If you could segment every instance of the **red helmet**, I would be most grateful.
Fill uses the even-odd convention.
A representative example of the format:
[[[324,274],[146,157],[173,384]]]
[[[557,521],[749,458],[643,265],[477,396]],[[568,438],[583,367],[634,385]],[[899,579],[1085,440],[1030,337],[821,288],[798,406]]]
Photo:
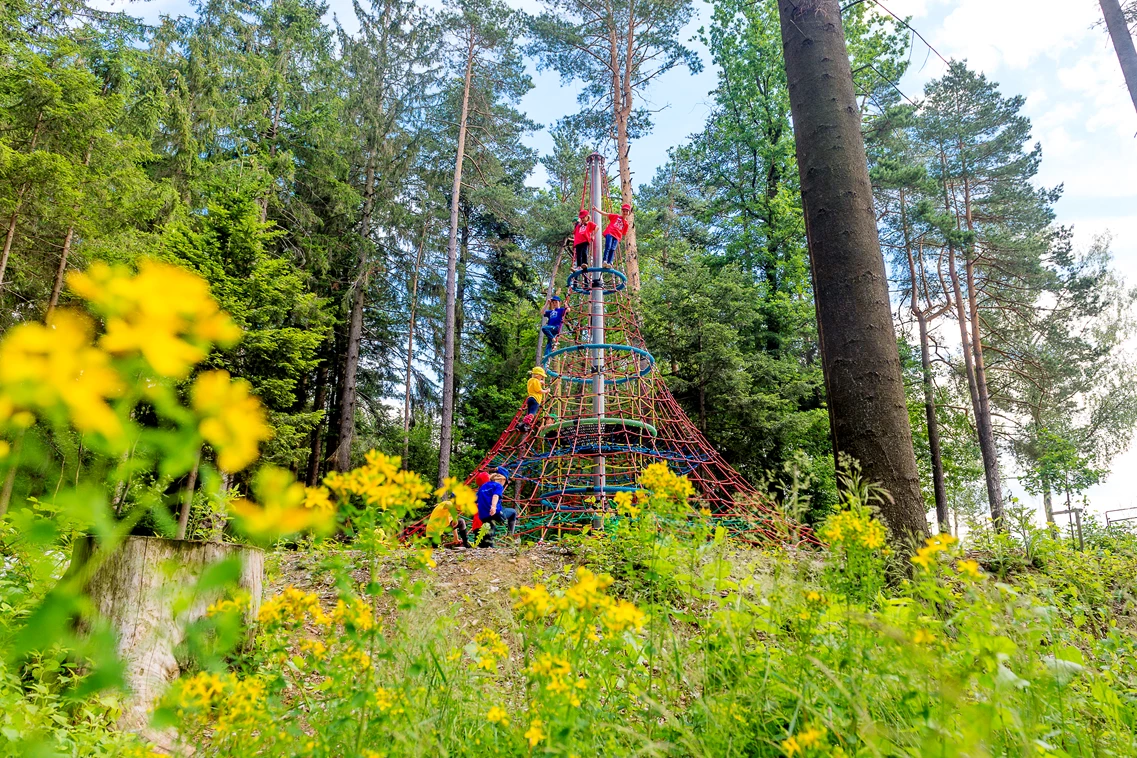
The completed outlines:
[[[621,206],[622,211],[627,211],[632,209],[632,205],[626,203]]]
[[[489,481],[489,474],[484,471],[478,471],[475,476],[475,486],[480,487]]]

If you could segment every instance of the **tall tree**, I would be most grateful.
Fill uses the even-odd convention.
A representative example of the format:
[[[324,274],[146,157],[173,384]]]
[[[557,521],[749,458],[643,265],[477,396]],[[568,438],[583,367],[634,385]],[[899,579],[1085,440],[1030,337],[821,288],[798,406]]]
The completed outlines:
[[[543,0],[544,12],[530,21],[535,39],[531,49],[539,58],[539,67],[556,69],[565,82],[580,80],[585,84],[577,100],[586,108],[575,120],[589,128],[599,141],[613,140],[616,149],[622,202],[633,207],[631,227],[625,238],[625,267],[631,290],[639,291],[641,278],[634,219],[633,182],[630,158],[631,140],[651,129],[649,111],[639,103],[653,80],[678,66],[685,66],[694,74],[702,69],[697,53],[683,45],[678,36],[694,14],[692,0],[607,0],[598,4],[577,0]]]
[[[1002,529],[1003,507],[1002,482],[992,404],[987,349],[995,317],[1035,308],[1037,297],[1049,284],[1053,274],[1042,265],[1053,238],[1053,205],[1061,190],[1037,189],[1032,183],[1041,161],[1041,147],[1031,144],[1031,121],[1021,114],[1023,97],[1002,97],[997,85],[953,60],[945,77],[927,84],[918,130],[930,156],[928,173],[936,183],[939,197],[925,206],[925,214],[936,227],[947,250],[947,274],[962,346],[963,372],[967,378],[984,466],[991,516],[997,527]]]
[[[498,136],[495,131],[505,123],[516,120],[517,113],[506,104],[518,100],[533,85],[524,72],[516,40],[521,18],[498,0],[461,0],[452,7],[446,20],[455,57],[455,69],[462,72],[456,116],[457,130],[454,149],[454,168],[450,193],[450,214],[445,299],[440,436],[439,483],[450,475],[450,461],[453,450],[459,317],[459,235],[464,228],[462,252],[468,250],[469,214],[463,212],[463,181],[468,139],[491,145]],[[478,171],[484,175],[483,167],[479,164]]]
[[[1122,8],[1119,0],[1098,0],[1128,89],[1135,108],[1137,110],[1137,48],[1129,28],[1127,14]],[[1131,4],[1127,10],[1137,16],[1137,7]]]
[[[372,271],[383,260],[381,241],[392,242],[391,208],[402,196],[406,179],[414,163],[415,124],[431,74],[430,64],[435,50],[432,25],[415,4],[406,0],[374,0],[368,10],[358,4],[354,7],[361,31],[353,37],[341,33],[344,61],[350,76],[347,109],[361,142],[360,188],[363,199],[359,222],[359,242],[344,341],[344,352],[338,402],[338,437],[335,456],[337,470],[350,469],[358,394],[357,379],[364,328],[364,312]]]
[[[920,535],[927,532],[898,357],[861,126],[861,121],[837,0],[779,0],[783,46],[810,255],[835,454],[856,458],[868,478],[881,484],[891,494],[881,511],[896,536]]]

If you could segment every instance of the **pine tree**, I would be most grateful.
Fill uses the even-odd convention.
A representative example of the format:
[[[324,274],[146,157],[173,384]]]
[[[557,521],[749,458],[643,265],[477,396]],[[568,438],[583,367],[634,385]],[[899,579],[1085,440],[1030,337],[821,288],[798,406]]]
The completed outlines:
[[[530,20],[535,39],[530,51],[539,58],[539,67],[556,69],[564,82],[581,81],[585,85],[577,100],[585,108],[572,122],[595,135],[598,145],[610,140],[615,144],[622,203],[633,206],[631,227],[625,237],[625,268],[632,292],[640,288],[640,269],[634,220],[633,183],[630,155],[631,141],[651,128],[649,111],[640,103],[653,80],[680,65],[697,74],[702,65],[696,53],[681,43],[680,32],[693,16],[693,3],[689,0],[614,0],[596,5],[576,0],[543,0],[544,12]]]

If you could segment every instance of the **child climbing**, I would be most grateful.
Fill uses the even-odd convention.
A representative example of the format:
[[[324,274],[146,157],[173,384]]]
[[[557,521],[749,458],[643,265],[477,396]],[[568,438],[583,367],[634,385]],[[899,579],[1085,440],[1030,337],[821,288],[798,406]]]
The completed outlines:
[[[541,328],[545,338],[544,355],[548,355],[552,352],[554,343],[562,328],[564,317],[569,308],[567,304],[562,305],[561,298],[557,295],[553,295],[548,304],[549,308],[543,314],[546,320],[546,325]]]
[[[583,271],[589,266],[589,249],[597,224],[589,218],[588,211],[582,209],[579,213],[579,217],[574,226],[573,234],[575,254],[575,266]]]
[[[480,487],[477,492],[477,499],[478,515],[482,523],[504,523],[507,527],[507,535],[513,535],[516,529],[517,511],[512,508],[503,507],[501,500],[504,492],[504,487],[507,481],[506,476],[498,472],[491,475],[488,482]]]
[[[523,418],[521,426],[524,431],[529,431],[546,393],[546,389],[543,380],[548,375],[542,367],[534,367],[530,372],[530,377],[527,383],[526,414]]]
[[[630,227],[627,217],[632,207],[626,203],[621,206],[621,214],[606,214],[610,221],[604,230],[604,240],[603,261],[606,266],[612,266],[615,260],[616,251],[620,241],[627,232]]]

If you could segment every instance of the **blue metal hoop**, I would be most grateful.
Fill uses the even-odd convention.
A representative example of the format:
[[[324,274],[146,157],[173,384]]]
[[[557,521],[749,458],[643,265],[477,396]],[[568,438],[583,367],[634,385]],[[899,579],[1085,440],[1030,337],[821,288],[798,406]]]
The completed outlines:
[[[569,274],[566,284],[570,290],[579,294],[585,294],[591,291],[592,287],[577,286],[576,282],[583,275],[594,273],[607,274],[613,274],[618,280],[614,289],[604,288],[604,295],[614,294],[625,289],[627,284],[627,278],[625,274],[617,269],[605,267],[588,267],[582,271],[578,269]]]
[[[622,384],[635,379],[644,377],[654,368],[655,360],[651,353],[641,348],[628,345],[623,345],[603,343],[590,343],[566,346],[553,351],[543,357],[542,363],[549,376],[571,382],[585,384],[593,382],[593,377],[580,377],[560,374],[548,366],[549,361],[554,357],[565,353],[583,351],[594,349],[602,349],[635,353],[647,359],[648,365],[636,374],[614,379],[605,378],[605,383],[615,385]]]

